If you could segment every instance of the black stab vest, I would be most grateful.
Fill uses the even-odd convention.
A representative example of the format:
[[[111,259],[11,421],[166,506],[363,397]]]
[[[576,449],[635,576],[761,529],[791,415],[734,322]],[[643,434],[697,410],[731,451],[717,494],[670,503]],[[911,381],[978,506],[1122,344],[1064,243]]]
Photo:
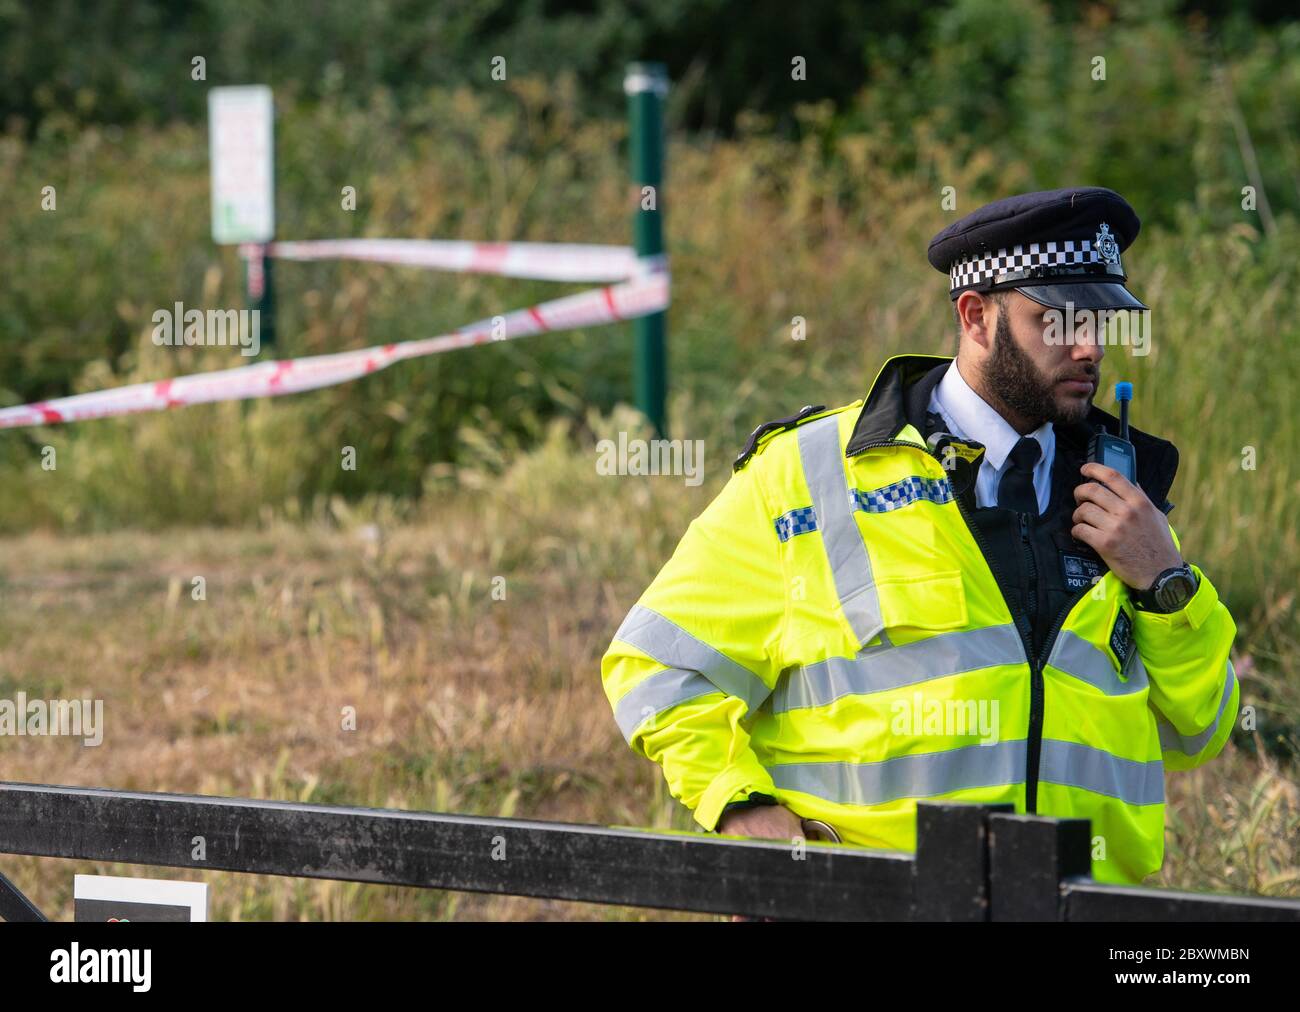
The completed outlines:
[[[1092,548],[1072,538],[1073,514],[1077,506],[1072,489],[1087,480],[1078,470],[1086,459],[1086,452],[1064,427],[1058,426],[1055,457],[1052,466],[1050,496],[1046,511],[1038,518],[996,506],[976,506],[975,477],[982,458],[982,444],[956,438],[956,442],[980,449],[980,457],[973,462],[956,456],[949,476],[953,490],[1018,624],[1027,632],[1035,654],[1040,654],[1048,637],[1058,622],[1063,622],[1074,601],[1109,567]],[[948,437],[941,416],[926,411],[924,436],[940,455]]]

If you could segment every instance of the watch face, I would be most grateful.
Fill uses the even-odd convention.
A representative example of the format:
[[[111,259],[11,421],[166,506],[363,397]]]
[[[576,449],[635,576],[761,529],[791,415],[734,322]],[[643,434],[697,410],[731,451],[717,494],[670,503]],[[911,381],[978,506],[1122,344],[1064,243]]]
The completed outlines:
[[[1182,608],[1193,595],[1196,589],[1194,579],[1184,572],[1180,572],[1171,576],[1157,587],[1153,595],[1158,605],[1163,611],[1170,612]]]

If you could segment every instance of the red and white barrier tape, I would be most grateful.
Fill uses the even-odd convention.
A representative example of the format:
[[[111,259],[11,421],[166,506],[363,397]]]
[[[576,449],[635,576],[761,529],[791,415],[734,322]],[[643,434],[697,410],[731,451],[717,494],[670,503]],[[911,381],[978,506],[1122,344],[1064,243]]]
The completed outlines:
[[[637,274],[643,264],[631,248],[604,245],[524,242],[510,243],[488,243],[440,240],[371,239],[337,239],[312,241],[274,242],[265,246],[247,245],[239,247],[245,259],[262,250],[274,258],[301,261],[344,259],[406,265],[458,272],[491,274],[509,277],[541,280],[607,282],[623,280]]]
[[[0,409],[0,429],[78,421],[157,410],[193,404],[277,396],[340,384],[382,369],[395,362],[501,340],[508,340],[543,332],[606,324],[662,311],[669,305],[670,278],[666,269],[645,270],[642,262],[623,283],[578,293],[477,322],[446,335],[331,354],[276,361],[132,385],[25,405]]]

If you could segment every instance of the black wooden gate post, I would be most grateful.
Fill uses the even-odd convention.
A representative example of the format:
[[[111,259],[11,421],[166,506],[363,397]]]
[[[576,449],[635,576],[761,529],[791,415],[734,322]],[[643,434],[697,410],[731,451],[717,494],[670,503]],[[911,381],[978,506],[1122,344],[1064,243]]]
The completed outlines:
[[[992,894],[992,919],[996,921],[1059,921],[1064,919],[1063,880],[1072,876],[1087,876],[1091,874],[1090,821],[1086,819],[1061,819],[1031,815],[995,814],[989,820],[990,887]]]
[[[914,919],[928,921],[986,921],[990,917],[988,823],[995,813],[1013,812],[1012,805],[975,805],[950,802],[919,802],[917,808],[917,845],[914,869]]]

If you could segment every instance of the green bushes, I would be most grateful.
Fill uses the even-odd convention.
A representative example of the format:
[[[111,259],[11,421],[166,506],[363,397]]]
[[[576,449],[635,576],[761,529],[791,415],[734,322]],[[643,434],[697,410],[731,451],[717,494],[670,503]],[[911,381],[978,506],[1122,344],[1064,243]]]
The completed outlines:
[[[916,103],[958,87],[936,55],[876,81],[853,110],[804,106],[796,138],[774,135],[757,115],[743,119],[733,140],[674,134],[663,202],[674,275],[669,344],[674,436],[705,439],[713,487],[752,426],[806,403],[843,403],[858,397],[886,355],[908,350],[950,353],[954,347],[944,281],[922,257],[928,238],[956,215],[1004,193],[1077,181],[1120,186],[1148,223],[1126,260],[1134,288],[1153,308],[1153,354],[1108,353],[1104,380],[1134,379],[1136,422],[1176,441],[1183,452],[1173,520],[1231,593],[1248,605],[1294,591],[1299,558],[1288,447],[1299,445],[1297,219],[1287,202],[1286,110],[1274,114],[1262,96],[1297,94],[1296,30],[1259,34],[1233,65],[1235,92],[1270,184],[1276,234],[1241,207],[1237,136],[1200,88],[1212,64],[1207,46],[1158,17],[1079,26],[1055,43],[1074,54],[1069,75],[1036,47],[1055,38],[1039,6],[1021,0],[1026,18],[1002,37],[1004,65],[1023,68],[1007,85],[1017,125],[995,144],[950,138],[960,121],[941,102],[925,115]],[[301,514],[338,497],[407,503],[488,451],[503,461],[540,441],[552,419],[566,419],[580,454],[604,434],[592,428],[630,394],[630,325],[534,337],[405,363],[339,388],[249,405],[216,405],[70,426],[0,432],[0,531],[258,523],[266,515]],[[0,402],[11,403],[244,363],[237,354],[154,347],[149,317],[158,306],[242,306],[240,261],[208,240],[206,132],[201,125],[65,130],[47,123],[37,138],[0,140],[0,188],[12,201],[0,224]],[[620,123],[583,116],[573,78],[507,81],[493,99],[473,89],[432,90],[410,103],[379,89],[364,102],[296,103],[281,95],[278,146],[280,235],[297,238],[357,235],[626,242],[631,209]],[[421,337],[571,290],[570,286],[459,276],[379,265],[278,263],[280,355],[297,356]],[[990,41],[975,3],[944,11],[939,29],[958,65],[984,60]],[[1075,64],[1098,46],[1109,56],[1105,88],[1097,90]],[[342,187],[357,187],[357,211],[342,210]],[[57,211],[40,209],[44,186],[57,193]],[[44,446],[56,449],[57,469],[42,468]],[[356,470],[341,467],[344,447],[356,449]],[[893,123],[912,117],[916,128],[903,138]],[[948,185],[958,198],[955,211],[940,206]],[[1046,114],[1059,99],[1068,124]]]

